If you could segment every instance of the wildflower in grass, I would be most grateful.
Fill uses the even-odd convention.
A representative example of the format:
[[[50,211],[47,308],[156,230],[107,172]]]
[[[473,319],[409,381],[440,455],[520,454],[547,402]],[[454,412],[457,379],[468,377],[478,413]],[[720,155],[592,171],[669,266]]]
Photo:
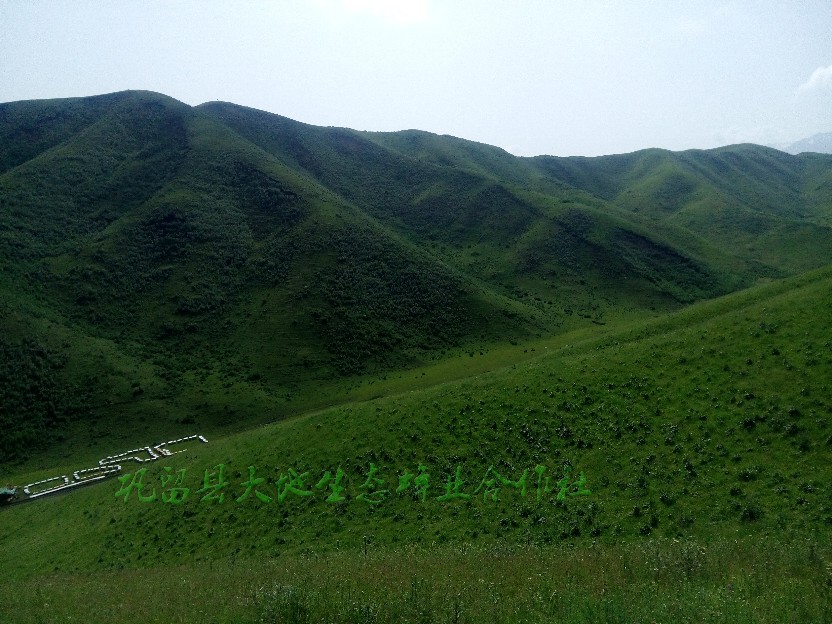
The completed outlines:
[[[339,466],[334,477],[328,469],[319,482],[315,485],[315,489],[322,490],[328,486],[332,493],[326,498],[326,502],[336,503],[346,500],[343,494],[345,488],[340,484],[345,474],[341,467]]]
[[[178,505],[182,505],[189,495],[190,489],[184,486],[184,482],[186,471],[184,468],[179,470],[174,473],[172,467],[164,467],[164,473],[160,476],[163,490],[161,494],[161,499],[163,503]],[[168,484],[175,478],[172,488],[167,488]]]
[[[379,488],[385,481],[375,476],[377,469],[374,463],[371,462],[369,472],[365,481],[359,488],[362,492],[355,499],[374,504],[382,503],[389,490],[380,490]]]
[[[207,468],[204,473],[203,487],[196,491],[198,493],[207,492],[200,501],[215,501],[218,503],[222,503],[224,499],[224,494],[221,490],[227,486],[227,482],[224,477],[225,464],[220,464],[215,466],[216,472],[210,472]]]
[[[396,490],[396,494],[400,494],[407,490],[412,482],[417,494],[421,499],[423,503],[426,502],[427,492],[429,485],[430,477],[425,466],[421,464],[418,465],[419,474],[415,475],[406,470],[404,474],[399,476],[399,484]]]
[[[255,478],[255,474],[256,470],[254,466],[249,466],[249,479],[247,482],[240,484],[246,487],[245,493],[235,500],[241,502],[249,498],[253,492],[262,503],[269,503],[273,501],[272,497],[262,493],[256,488],[266,482],[264,477]]]
[[[135,490],[137,494],[137,497],[140,502],[151,502],[156,500],[156,491],[154,487],[151,494],[143,494],[143,489],[146,487],[143,480],[147,472],[147,468],[142,468],[133,473],[128,473],[119,477],[121,488],[115,493],[115,497],[119,497],[124,496],[124,502],[126,503],[131,493]]]
[[[276,483],[278,491],[278,503],[282,503],[290,493],[298,496],[305,497],[312,496],[313,492],[306,488],[305,482],[309,476],[309,471],[299,474],[294,470],[290,468],[287,475],[281,475]]]
[[[461,465],[458,464],[456,468],[454,476],[449,476],[445,485],[445,494],[436,498],[437,501],[441,502],[445,502],[456,499],[466,500],[471,498],[471,495],[460,491],[464,483],[461,477]]]
[[[492,465],[487,471],[482,481],[474,492],[475,495],[482,491],[484,502],[490,496],[492,501],[497,501],[501,487],[508,487],[516,489],[520,491],[521,496],[525,497],[527,490],[528,469],[525,470],[519,480],[513,481],[501,475]]]

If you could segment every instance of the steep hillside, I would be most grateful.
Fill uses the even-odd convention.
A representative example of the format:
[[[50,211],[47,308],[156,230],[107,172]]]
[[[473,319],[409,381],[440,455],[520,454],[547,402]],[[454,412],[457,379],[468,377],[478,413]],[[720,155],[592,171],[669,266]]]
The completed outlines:
[[[99,474],[101,460],[126,451],[121,475],[38,499],[0,505],[0,621],[174,622],[477,622],[690,621],[737,622],[828,621],[832,616],[832,461],[832,327],[832,156],[791,155],[749,145],[674,153],[657,150],[597,158],[516,158],[498,148],[423,132],[375,133],[313,126],[224,102],[191,107],[153,92],[127,92],[90,98],[0,104],[0,483],[41,488]]]
[[[309,179],[301,177],[227,128],[165,97],[141,93],[120,98],[87,127],[0,176],[2,236],[0,247],[6,262],[4,344],[9,353],[2,424],[9,433],[3,441],[3,461],[28,454],[30,447],[73,414],[79,420],[124,418],[124,411],[145,418],[162,404],[170,414],[157,416],[164,428],[183,418],[224,424],[278,417],[295,387],[372,370],[412,366],[437,351],[465,344],[528,335],[536,313],[487,291]],[[51,366],[50,383],[38,384],[35,403],[20,411],[29,393],[15,378],[17,367],[40,368],[34,354],[42,351],[58,362],[75,361],[75,367]],[[211,397],[236,383],[262,400],[237,417],[236,399]],[[85,390],[70,406],[67,397],[74,386]],[[43,413],[42,405],[53,405],[61,419]],[[112,358],[91,346],[104,341]],[[265,401],[272,406],[258,417]]]
[[[90,444],[78,437],[92,425],[103,443],[112,439],[115,424],[126,439],[139,439],[146,427],[175,432],[190,422],[213,431],[237,430],[365,392],[370,381],[460,353],[487,353],[502,345],[669,311],[749,285],[760,279],[788,275],[832,262],[830,228],[832,159],[817,154],[796,157],[753,146],[675,153],[657,150],[593,159],[517,158],[487,145],[415,131],[376,133],[310,126],[268,113],[219,102],[192,108],[165,96],[145,92],[127,92],[90,98],[0,104],[0,258],[3,262],[0,346],[6,354],[0,425],[10,433],[0,443],[0,463],[32,455],[37,445]],[[29,370],[25,384],[14,373]]]
[[[644,217],[651,222],[681,229],[740,259],[762,275],[780,275],[816,267],[818,257],[827,258],[832,250],[828,224],[831,202],[826,186],[831,158],[807,153],[797,158],[769,148],[750,145],[739,145],[710,151],[693,150],[675,153],[655,149],[619,156],[559,159],[547,157],[535,159],[539,167],[554,179],[589,191],[611,202],[614,206]],[[807,254],[801,253],[801,247],[812,251]]]
[[[683,538],[774,532],[809,532],[832,524],[832,498],[825,484],[832,478],[829,377],[832,360],[832,331],[816,319],[828,317],[832,274],[829,269],[705,303],[652,322],[630,324],[602,335],[576,334],[534,344],[535,358],[524,362],[518,348],[514,365],[470,379],[365,402],[350,403],[205,444],[192,443],[186,452],[150,464],[142,491],[131,487],[114,497],[120,486],[115,480],[57,497],[15,506],[2,512],[5,530],[0,539],[0,562],[9,575],[28,575],[55,569],[87,570],[176,563],[184,553],[193,561],[229,556],[248,557],[359,548],[369,540],[374,547],[452,542],[532,544],[639,539],[648,535]],[[85,462],[75,459],[49,471],[14,476],[18,484],[96,464],[91,457]],[[181,505],[163,504],[168,472],[182,476],[176,487],[189,488]],[[153,444],[164,439],[148,431],[144,443]],[[134,474],[138,464],[124,464]],[[215,491],[209,484],[227,483]]]

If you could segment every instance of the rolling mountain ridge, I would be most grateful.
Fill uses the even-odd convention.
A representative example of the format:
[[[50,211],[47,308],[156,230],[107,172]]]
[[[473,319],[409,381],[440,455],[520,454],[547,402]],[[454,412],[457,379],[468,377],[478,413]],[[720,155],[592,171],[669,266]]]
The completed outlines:
[[[0,620],[24,624],[55,621],[262,624],[266,622],[725,622],[832,622],[832,393],[832,155],[787,154],[753,144],[682,152],[654,150],[596,158],[517,158],[495,147],[415,130],[381,134],[315,126],[219,101],[193,107],[152,92],[125,92],[87,98],[0,104],[0,483],[50,495],[0,504]],[[119,472],[94,482],[102,461]]]
[[[0,286],[6,294],[0,312],[7,369],[0,425],[13,434],[4,437],[4,457],[25,456],[47,428],[99,423],[103,433],[126,412],[172,430],[182,419],[221,429],[280,418],[321,402],[321,383],[336,395],[361,384],[362,376],[407,369],[456,353],[485,353],[493,347],[627,318],[655,315],[766,280],[794,274],[832,262],[832,156],[806,154],[796,157],[753,145],[675,153],[657,150],[596,158],[516,158],[495,147],[422,132],[374,133],[311,126],[272,114],[221,102],[192,107],[150,92],[124,92],[87,98],[0,104]],[[36,393],[23,392],[12,373],[30,369]]]

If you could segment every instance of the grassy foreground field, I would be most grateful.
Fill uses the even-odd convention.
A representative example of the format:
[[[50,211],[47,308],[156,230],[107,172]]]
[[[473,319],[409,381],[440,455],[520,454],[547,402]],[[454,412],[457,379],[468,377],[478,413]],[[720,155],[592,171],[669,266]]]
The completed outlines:
[[[248,560],[227,560],[105,572],[53,573],[0,587],[0,614],[5,622],[28,624],[52,622],[108,622],[252,624],[259,623],[442,623],[625,622],[802,623],[832,621],[832,547],[827,534],[806,539],[771,535],[709,541],[654,539],[617,544],[533,547],[502,544],[485,548],[466,544],[434,548],[404,548]]]
[[[459,379],[403,392],[398,381],[372,400],[350,402],[202,444],[151,465],[141,488],[116,498],[117,480],[0,511],[1,622],[832,622],[832,480],[830,406],[832,269],[826,269],[699,304],[662,318],[521,345],[491,370],[464,379],[463,370],[478,354],[439,364]],[[584,474],[589,495],[558,497],[557,483],[567,467]],[[79,458],[48,470],[12,475],[21,484],[96,465]],[[223,464],[227,483],[224,500],[201,500]],[[337,468],[344,470],[342,501],[330,502],[334,481]],[[181,505],[163,503],[175,486],[189,489]],[[553,476],[547,490],[541,476]]]

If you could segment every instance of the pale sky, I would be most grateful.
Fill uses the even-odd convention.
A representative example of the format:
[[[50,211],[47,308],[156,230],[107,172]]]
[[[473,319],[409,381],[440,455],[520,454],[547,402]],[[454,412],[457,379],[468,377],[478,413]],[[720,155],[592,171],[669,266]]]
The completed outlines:
[[[517,155],[594,155],[628,152],[652,146],[670,149],[707,148],[738,142],[785,143],[832,129],[832,0],[228,0],[0,0],[0,102],[93,95],[129,89],[155,90],[192,105],[218,99],[269,111],[311,124],[388,131],[414,128],[497,145]]]

